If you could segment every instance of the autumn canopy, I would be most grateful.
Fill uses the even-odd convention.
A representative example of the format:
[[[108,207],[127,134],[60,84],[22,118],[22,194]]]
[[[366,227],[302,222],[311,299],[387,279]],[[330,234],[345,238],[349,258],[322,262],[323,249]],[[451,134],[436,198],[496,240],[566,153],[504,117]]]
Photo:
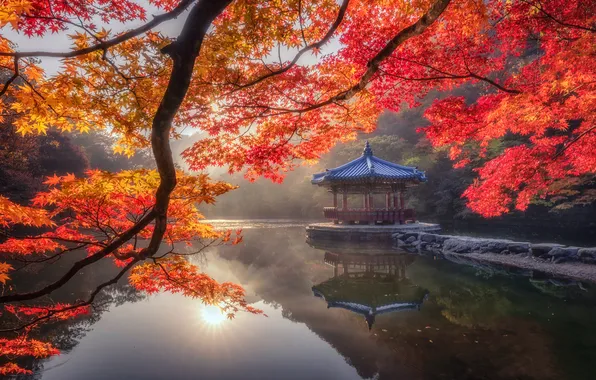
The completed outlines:
[[[168,141],[200,130],[206,136],[182,154],[191,170],[198,173],[212,166],[225,166],[231,171],[281,182],[284,173],[303,160],[315,160],[339,142],[354,139],[358,132],[372,132],[380,111],[414,107],[428,93],[441,94],[425,114],[432,125],[421,130],[436,148],[447,148],[456,165],[477,167],[478,179],[464,194],[471,209],[487,217],[524,209],[535,199],[574,194],[574,188],[596,172],[596,4],[593,0],[266,0],[7,0],[0,3],[1,122],[12,124],[20,134],[105,131],[119,138],[114,151],[129,156],[143,148],[151,148],[157,169],[113,173],[90,171],[86,177],[54,176],[46,179],[47,188],[25,206],[0,196],[0,226],[7,236],[0,245],[1,313],[14,322],[4,332],[13,336],[0,339],[0,373],[28,372],[19,365],[19,358],[29,356],[45,357],[58,352],[51,346],[27,335],[39,325],[85,313],[97,293],[126,275],[138,290],[179,292],[218,305],[231,314],[240,309],[258,313],[243,300],[243,290],[235,284],[216,283],[184,258],[211,243],[237,242],[240,238],[203,224],[197,207],[234,188],[229,184],[210,181],[206,175],[176,171]],[[122,267],[119,275],[76,304],[58,304],[48,296],[86,267],[107,259]],[[49,264],[72,251],[85,252],[60,278],[24,292],[11,286],[11,273],[30,262]],[[69,35],[71,49],[31,51],[22,41],[18,46],[13,41],[15,36],[52,39],[54,35]],[[525,141],[494,154],[490,144],[513,134]],[[472,103],[449,93],[460,86],[474,86],[480,95]],[[182,27],[177,36],[161,34],[161,25],[177,18]],[[39,233],[14,234],[19,224],[35,228]],[[59,59],[58,70],[45,73],[44,62]]]

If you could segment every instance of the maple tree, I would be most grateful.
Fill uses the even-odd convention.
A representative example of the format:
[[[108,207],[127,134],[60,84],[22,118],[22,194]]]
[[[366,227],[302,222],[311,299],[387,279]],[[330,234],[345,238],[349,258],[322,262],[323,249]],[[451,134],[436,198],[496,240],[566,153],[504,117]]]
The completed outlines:
[[[435,146],[448,146],[457,165],[480,164],[478,181],[465,192],[470,208],[486,216],[500,215],[514,207],[524,210],[533,198],[573,192],[574,184],[596,171],[594,110],[596,81],[594,72],[596,4],[589,0],[412,0],[266,0],[150,0],[150,4],[126,0],[4,0],[0,5],[0,66],[6,79],[0,88],[3,114],[20,134],[44,134],[51,130],[67,132],[107,131],[118,138],[113,150],[127,156],[150,146],[158,171],[137,170],[111,174],[91,170],[86,177],[52,176],[45,183],[49,186],[24,207],[0,197],[0,224],[6,227],[21,224],[45,228],[40,234],[8,238],[1,246],[3,256],[48,263],[76,249],[87,253],[56,281],[28,293],[11,290],[0,296],[5,313],[17,314],[29,322],[11,329],[24,334],[1,344],[14,355],[48,356],[56,352],[27,338],[26,332],[40,323],[64,314],[73,319],[95,296],[71,305],[35,304],[72,279],[81,269],[111,257],[123,269],[116,279],[99,285],[97,293],[130,271],[130,282],[144,291],[170,290],[201,298],[232,313],[241,309],[256,312],[243,301],[241,288],[211,280],[185,259],[177,244],[195,239],[237,240],[200,222],[198,206],[233,188],[229,185],[176,171],[169,143],[191,127],[208,134],[182,154],[191,169],[197,172],[213,165],[227,166],[230,172],[244,171],[248,179],[262,176],[278,181],[301,160],[316,160],[336,143],[373,130],[381,109],[399,110],[405,102],[412,106],[432,89],[446,91],[468,83],[483,91],[473,105],[458,97],[448,97],[436,102],[425,114],[433,125],[423,130]],[[53,34],[69,35],[72,45],[68,51],[29,51],[12,43],[9,32],[48,39]],[[507,149],[495,158],[484,160],[488,144],[511,133],[527,137],[527,142]],[[173,39],[155,30],[162,24],[180,16],[186,17],[180,34]],[[61,59],[58,71],[49,74],[43,71],[44,59]],[[0,266],[1,282],[9,284],[13,265],[5,263]],[[4,373],[26,371],[10,360],[0,370]],[[303,60],[315,56],[317,63],[307,64]],[[124,25],[124,30],[109,29],[113,24]]]

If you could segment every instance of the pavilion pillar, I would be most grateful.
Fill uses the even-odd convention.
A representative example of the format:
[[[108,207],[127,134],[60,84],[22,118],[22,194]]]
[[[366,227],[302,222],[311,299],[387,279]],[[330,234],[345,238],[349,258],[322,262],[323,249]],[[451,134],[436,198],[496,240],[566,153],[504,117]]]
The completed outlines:
[[[405,190],[401,189],[403,190],[400,190],[400,207],[403,211],[405,208],[405,200],[404,196]]]
[[[333,206],[336,210],[338,205],[337,194],[337,190],[335,189],[333,189]]]
[[[344,211],[347,210],[347,189],[344,189],[342,195],[342,208]]]
[[[393,206],[394,220],[393,224],[394,223],[399,223],[401,219],[399,208],[398,199],[398,194],[394,186],[392,189]]]
[[[400,219],[399,217],[400,223],[400,224],[404,224],[406,222],[405,219],[405,212],[404,189],[400,189],[399,192],[399,211]]]
[[[386,203],[385,207],[388,211],[389,208],[390,210],[391,204],[390,192],[387,192],[386,195]]]
[[[363,209],[367,211],[368,211],[368,195],[366,191],[363,194]]]
[[[373,210],[374,210],[374,201],[373,192],[371,191],[369,191],[368,196],[369,208],[368,223],[371,224],[375,224],[375,219],[377,218],[373,215],[375,214]]]

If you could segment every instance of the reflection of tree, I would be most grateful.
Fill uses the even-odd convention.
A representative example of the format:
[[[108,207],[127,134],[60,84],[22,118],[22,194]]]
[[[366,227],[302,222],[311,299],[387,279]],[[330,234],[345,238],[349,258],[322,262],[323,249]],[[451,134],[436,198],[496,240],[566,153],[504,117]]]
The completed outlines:
[[[127,279],[122,277],[123,269],[115,268],[110,262],[105,262],[83,275],[77,276],[67,284],[56,291],[53,300],[59,300],[60,303],[81,305],[81,300],[89,300],[92,307],[88,308],[88,313],[79,315],[75,318],[52,318],[48,312],[26,319],[16,319],[14,314],[4,313],[0,316],[0,322],[3,332],[0,337],[13,338],[14,334],[22,331],[24,326],[30,325],[35,328],[29,332],[28,339],[34,339],[49,343],[60,351],[65,352],[72,350],[91,328],[92,325],[99,321],[103,313],[112,307],[119,306],[125,303],[136,302],[145,298],[145,296],[129,285]],[[14,359],[22,368],[31,368],[34,374],[26,378],[38,378],[43,370],[44,360],[29,357]],[[44,281],[51,281],[54,274],[42,267],[30,266],[27,270],[34,271]],[[19,287],[21,281],[27,281],[27,275],[22,276],[15,276],[15,281]],[[67,266],[71,264],[66,260],[63,266]],[[69,260],[77,260],[76,255]]]
[[[90,313],[80,318],[67,320],[56,324],[45,324],[33,335],[38,335],[40,339],[51,342],[61,351],[66,353],[72,350],[87,333],[91,330],[91,326],[96,323],[101,319],[103,313],[114,307],[143,300],[146,296],[132,287],[125,280],[104,291],[99,293],[94,302]],[[40,372],[43,368],[44,363],[41,361],[36,363],[34,372]]]
[[[504,297],[503,292],[493,286],[485,279],[476,277],[448,275],[432,267],[424,267],[428,272],[423,275],[426,286],[431,286],[432,292],[431,296],[436,304],[441,307],[441,314],[452,323],[468,327],[492,327],[497,321],[510,313],[512,306],[510,301]]]
[[[596,360],[596,328],[592,322],[596,317],[596,310],[593,306],[596,295],[593,288],[580,287],[577,283],[547,279],[537,273],[531,274],[533,278],[521,276],[494,276],[487,278],[476,275],[477,268],[458,265],[443,261],[437,261],[429,265],[429,261],[419,260],[409,271],[412,280],[430,289],[429,303],[436,305],[438,310],[451,324],[441,327],[441,331],[448,328],[450,332],[464,331],[470,340],[489,343],[483,349],[487,353],[482,357],[483,365],[489,371],[499,374],[499,378],[511,378],[515,373],[518,377],[553,379],[563,378],[578,379],[591,378],[586,363]],[[451,347],[460,351],[459,357],[479,358],[458,348],[463,344],[462,337],[455,334]],[[536,290],[537,284],[542,284],[540,291]]]

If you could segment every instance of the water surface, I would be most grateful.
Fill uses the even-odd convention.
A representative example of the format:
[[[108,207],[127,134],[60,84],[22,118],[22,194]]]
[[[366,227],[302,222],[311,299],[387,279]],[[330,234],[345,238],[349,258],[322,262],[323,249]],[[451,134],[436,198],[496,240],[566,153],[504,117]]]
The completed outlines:
[[[41,333],[66,350],[60,356],[39,362],[35,377],[45,380],[96,379],[473,379],[595,379],[596,375],[593,365],[596,360],[596,297],[593,285],[548,279],[538,274],[515,275],[488,267],[459,265],[443,260],[356,247],[317,249],[306,244],[304,226],[292,221],[247,223],[219,221],[220,228],[244,228],[244,241],[240,246],[215,248],[199,260],[202,269],[220,281],[234,281],[244,286],[253,305],[264,310],[268,317],[240,313],[234,320],[226,320],[197,300],[166,294],[147,297],[137,294],[123,283],[103,297],[101,306],[87,319]],[[88,276],[70,291],[73,296],[93,286]]]

